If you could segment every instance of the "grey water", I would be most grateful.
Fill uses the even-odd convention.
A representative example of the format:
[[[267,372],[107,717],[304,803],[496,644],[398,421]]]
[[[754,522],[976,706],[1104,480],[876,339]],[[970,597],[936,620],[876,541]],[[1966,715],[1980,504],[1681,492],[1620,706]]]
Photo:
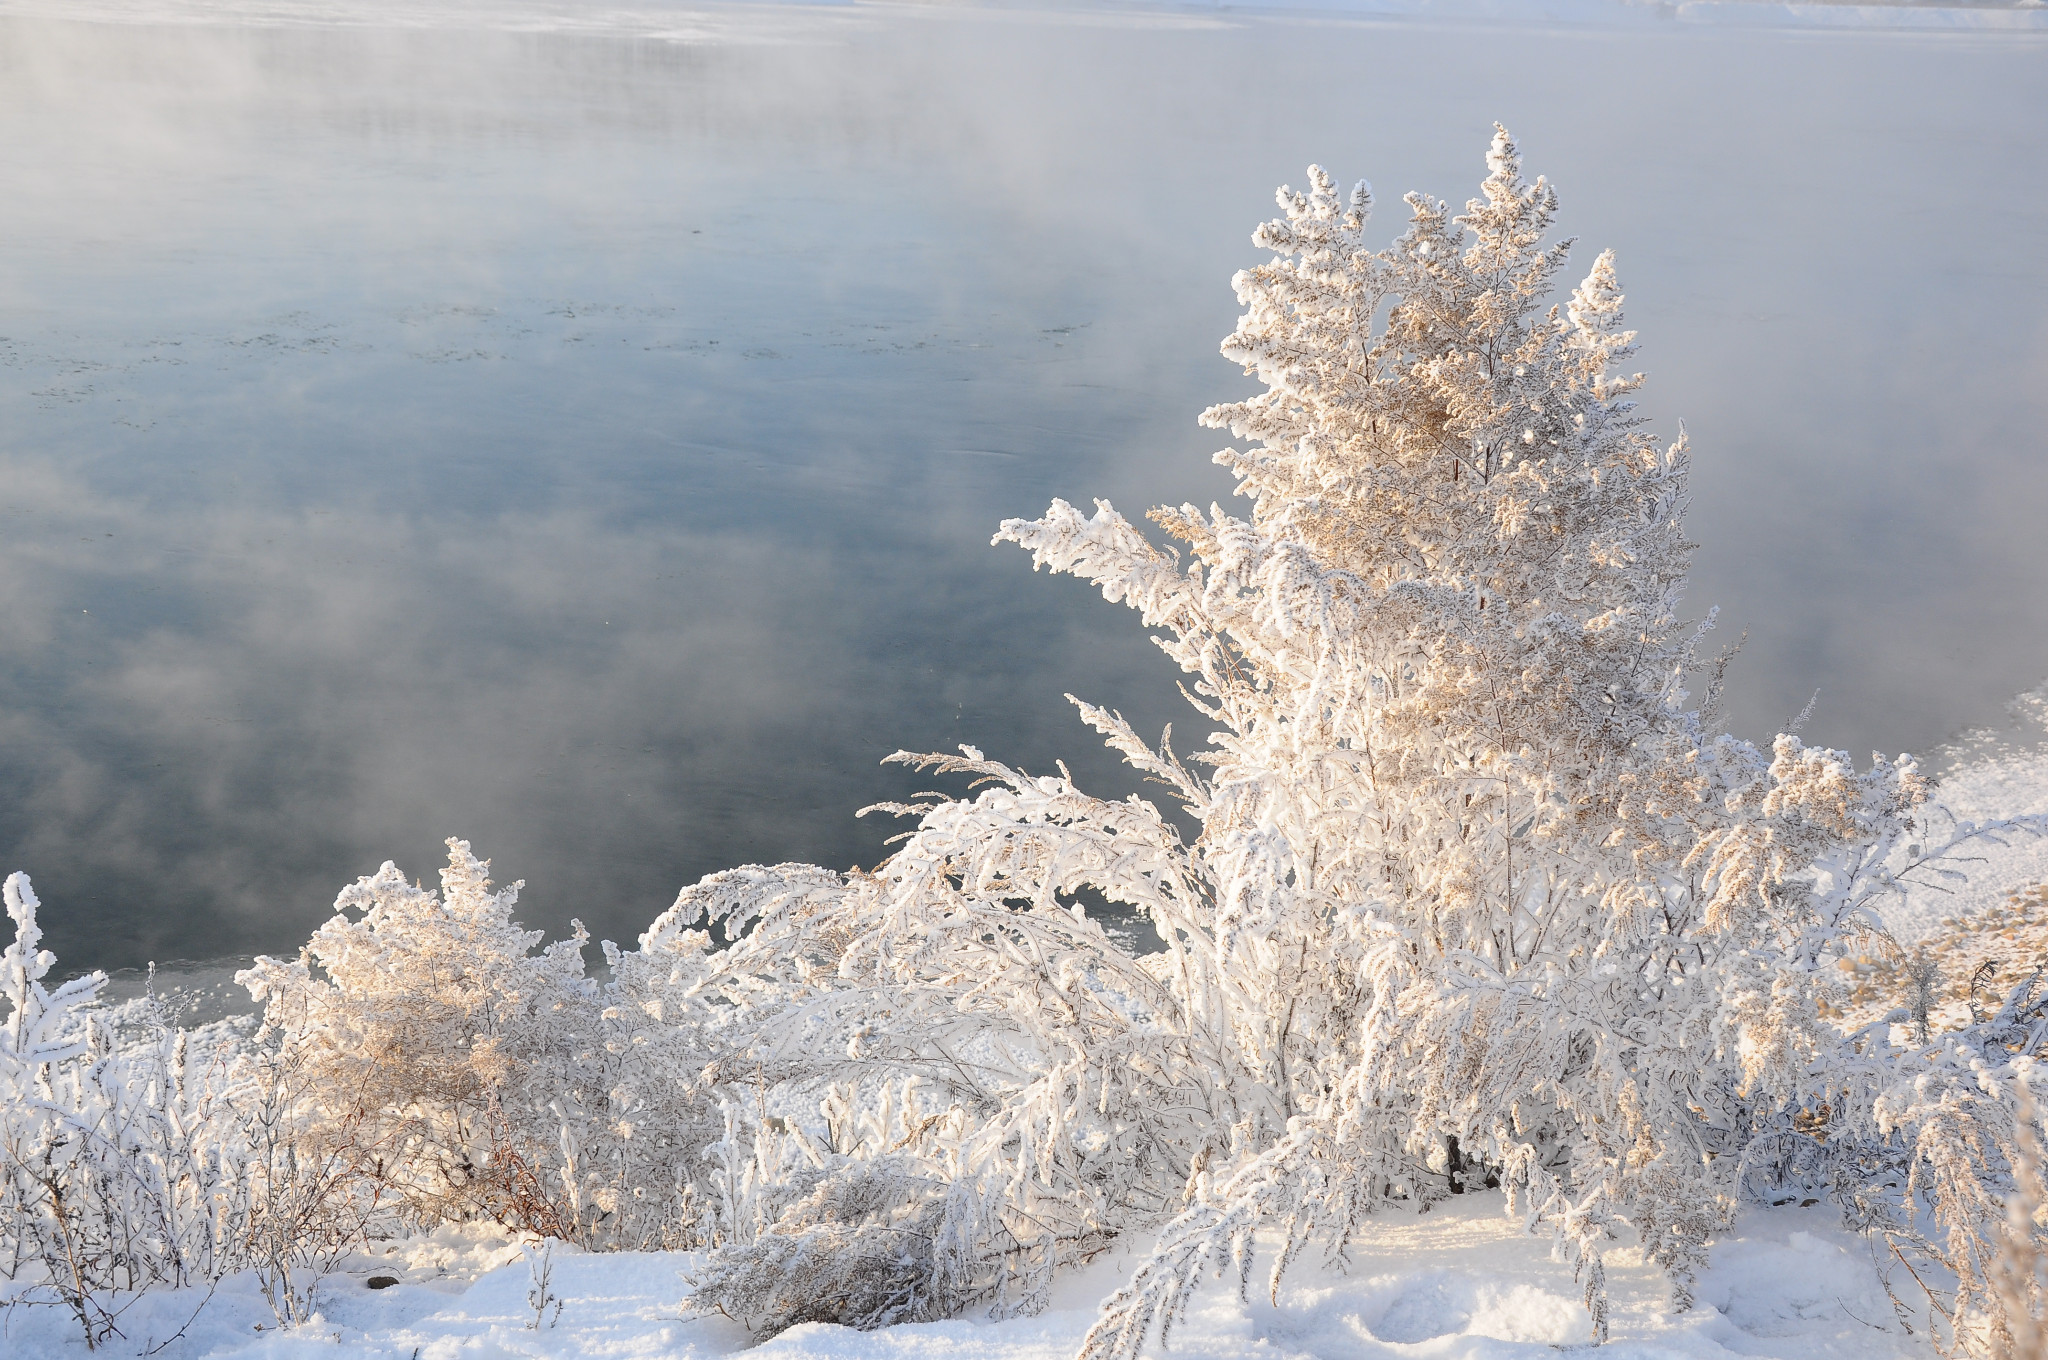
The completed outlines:
[[[1720,640],[1749,636],[1731,677],[1733,728],[1764,739],[1823,691],[1804,735],[1858,752],[1932,748],[2048,673],[2048,149],[2048,43],[2037,37],[1143,12],[859,9],[733,11],[697,41],[596,32],[0,19],[0,869],[31,872],[64,970],[293,951],[346,883],[390,860],[429,882],[456,835],[524,885],[523,920],[628,941],[690,880],[740,862],[876,863],[896,827],[855,810],[930,785],[881,757],[961,743],[1119,795],[1135,787],[1070,714],[1069,691],[1196,744],[1199,726],[1131,614],[987,541],[999,520],[1101,495],[1124,507],[1230,497],[1196,413],[1251,387],[1215,350],[1236,317],[1230,274],[1260,258],[1247,236],[1310,161],[1378,187],[1380,234],[1399,234],[1404,189],[1468,198],[1497,117],[1562,194],[1561,232],[1618,252],[1657,428],[1689,431],[1695,455],[1693,606],[1720,605]]]

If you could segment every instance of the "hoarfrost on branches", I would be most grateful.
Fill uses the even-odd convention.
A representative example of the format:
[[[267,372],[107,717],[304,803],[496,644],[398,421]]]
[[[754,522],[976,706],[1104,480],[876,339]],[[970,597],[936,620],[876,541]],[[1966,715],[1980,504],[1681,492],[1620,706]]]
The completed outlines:
[[[1883,931],[1872,906],[1940,848],[1906,850],[1927,784],[1910,760],[1853,763],[1787,735],[1760,752],[1687,704],[1710,621],[1683,623],[1687,446],[1656,441],[1635,414],[1614,259],[1602,254],[1563,305],[1546,305],[1567,247],[1544,242],[1557,202],[1501,132],[1467,211],[1411,194],[1407,231],[1387,251],[1366,244],[1369,190],[1346,195],[1319,169],[1254,239],[1274,257],[1234,280],[1246,313],[1225,348],[1267,391],[1204,416],[1253,444],[1222,453],[1250,513],[1182,506],[1152,512],[1187,555],[1160,548],[1106,503],[1005,523],[999,536],[1134,608],[1185,673],[1211,748],[1189,758],[1144,741],[1114,712],[1081,702],[1081,716],[1200,823],[1192,842],[1150,801],[1109,802],[982,757],[898,757],[982,782],[980,794],[893,808],[918,820],[888,864],[760,917],[713,969],[781,981],[791,1001],[759,1018],[755,1048],[781,1095],[830,1081],[916,1078],[925,1115],[892,1147],[979,1200],[986,1299],[1031,1304],[1050,1271],[1116,1235],[1159,1227],[1158,1247],[1088,1338],[1092,1355],[1129,1355],[1169,1331],[1204,1269],[1220,1264],[1246,1281],[1257,1231],[1279,1231],[1273,1278],[1314,1241],[1337,1249],[1383,1206],[1421,1207],[1475,1175],[1500,1180],[1581,1266],[1595,1337],[1605,1334],[1600,1251],[1626,1225],[1673,1277],[1676,1302],[1745,1188],[1760,1137],[1826,1128],[1836,1149],[1894,1136],[1873,1121],[1875,1086],[1841,1084],[1842,1035],[1821,1017],[1837,956]],[[1146,913],[1166,948],[1138,958],[1072,908],[1082,888]],[[725,1250],[735,1272],[754,1272],[785,1249],[775,1229]],[[1844,1071],[1892,1064],[1861,1035]]]

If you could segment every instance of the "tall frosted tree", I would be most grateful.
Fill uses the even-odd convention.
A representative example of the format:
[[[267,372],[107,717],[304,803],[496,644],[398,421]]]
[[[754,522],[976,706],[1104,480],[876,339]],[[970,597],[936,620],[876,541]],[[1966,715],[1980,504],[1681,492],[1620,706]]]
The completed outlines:
[[[1853,764],[1782,735],[1768,753],[1723,732],[1684,688],[1711,620],[1685,623],[1687,446],[1658,440],[1634,411],[1615,262],[1604,253],[1563,303],[1549,303],[1570,243],[1545,244],[1557,200],[1501,130],[1466,212],[1410,194],[1408,228],[1388,250],[1368,246],[1369,189],[1343,194],[1320,168],[1253,238],[1272,258],[1234,279],[1245,313],[1222,349],[1266,390],[1203,415],[1244,442],[1219,454],[1246,509],[1159,508],[1150,516],[1185,552],[1159,546],[1106,503],[1003,524],[999,536],[1134,608],[1184,673],[1210,748],[1184,759],[1086,702],[1081,715],[1200,824],[1191,842],[1151,800],[1096,800],[1062,777],[1030,777],[982,757],[899,757],[985,781],[979,795],[902,807],[918,824],[874,874],[821,882],[815,870],[753,870],[687,891],[649,950],[699,912],[742,930],[735,948],[702,964],[761,1015],[749,1059],[784,1085],[914,1077],[903,1130],[885,1139],[903,1191],[878,1197],[870,1179],[836,1212],[828,1174],[797,1217],[729,1250],[702,1297],[766,1300],[764,1265],[919,1217],[923,1239],[955,1244],[898,1284],[936,1308],[992,1296],[1034,1299],[1051,1268],[1134,1228],[1164,1225],[1157,1251],[1090,1334],[1094,1354],[1130,1354],[1169,1327],[1205,1268],[1248,1261],[1255,1231],[1280,1230],[1275,1274],[1312,1241],[1339,1244],[1381,1205],[1426,1203],[1474,1176],[1498,1180],[1555,1232],[1583,1271],[1596,1335],[1605,1331],[1600,1249],[1628,1224],[1684,1290],[1710,1233],[1729,1218],[1746,1145],[1824,1088],[1813,1066],[1839,1037],[1818,1018],[1823,964],[1893,882],[1883,868],[1925,787],[1910,762]],[[1165,951],[1136,957],[1073,905],[1083,888],[1147,914]],[[814,1302],[830,1272],[809,1271],[791,1296]]]

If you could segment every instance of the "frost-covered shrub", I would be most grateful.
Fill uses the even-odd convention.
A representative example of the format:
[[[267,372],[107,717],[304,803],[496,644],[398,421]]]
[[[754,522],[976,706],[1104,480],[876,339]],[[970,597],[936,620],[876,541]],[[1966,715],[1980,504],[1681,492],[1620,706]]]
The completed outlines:
[[[1385,251],[1366,244],[1367,190],[1343,198],[1320,169],[1255,238],[1273,257],[1235,280],[1247,312],[1224,349],[1268,390],[1204,416],[1254,443],[1221,454],[1250,510],[1164,508],[1152,516],[1188,553],[1160,549],[1106,504],[1005,524],[997,537],[1133,606],[1185,672],[1210,748],[1188,758],[1139,738],[1115,712],[1081,703],[1082,717],[1200,823],[1191,842],[1151,800],[1109,802],[982,757],[901,757],[981,783],[981,793],[891,809],[917,818],[894,857],[869,875],[753,869],[688,892],[644,944],[658,956],[681,921],[715,919],[736,942],[706,963],[699,993],[723,996],[775,1119],[795,1119],[831,1083],[916,1077],[922,1116],[886,1149],[910,1219],[942,1180],[978,1206],[978,1296],[1029,1308],[1052,1270],[1131,1230],[1160,1230],[1157,1250],[1090,1335],[1091,1354],[1128,1356],[1169,1326],[1208,1267],[1247,1271],[1255,1231],[1280,1232],[1276,1272],[1315,1240],[1337,1247],[1383,1206],[1426,1204],[1476,1173],[1500,1180],[1580,1265],[1597,1336],[1605,1333],[1600,1253],[1616,1228],[1632,1227],[1685,1297],[1686,1281],[1737,1202],[1750,1144],[1825,1107],[1840,1035],[1820,1017],[1836,956],[1881,928],[1869,908],[1911,867],[1904,843],[1927,785],[1910,761],[1854,765],[1783,735],[1765,752],[1718,730],[1714,689],[1695,711],[1684,687],[1709,624],[1683,624],[1687,448],[1656,441],[1632,412],[1619,284],[1606,254],[1561,305],[1546,304],[1567,252],[1543,241],[1556,201],[1501,134],[1466,213],[1413,194],[1407,231]],[[801,1260],[805,1299],[858,1291],[818,1289],[813,1243],[862,1163],[813,1171],[804,1207],[728,1250],[726,1266],[755,1289]],[[1074,905],[1083,889],[1147,913],[1165,951],[1136,957]]]
[[[1851,1033],[1814,1065],[1800,1118],[1776,1140],[1758,1140],[1750,1162],[1792,1164],[1793,1177],[1833,1195],[1853,1223],[1881,1241],[1900,1270],[1899,1292],[1921,1300],[1938,1344],[1960,1353],[2003,1357],[2035,1354],[2014,1339],[2041,1335],[2041,1263],[2048,1260],[2048,1222],[2042,1221],[2040,1059],[2048,1045],[2048,989],[2043,988],[2045,959],[2010,992],[1996,1012],[1946,1032],[1928,1033],[1905,1006]]]
[[[570,1096],[570,1071],[599,1043],[596,986],[584,976],[580,935],[533,954],[542,935],[521,930],[511,920],[519,885],[490,892],[488,867],[454,841],[439,894],[410,883],[390,864],[341,893],[334,917],[316,931],[295,961],[264,958],[238,977],[264,1007],[265,1026],[321,1113],[308,1130],[314,1144],[326,1133],[345,1138],[422,1221],[490,1216],[561,1237],[579,1236],[560,1186],[532,1173],[559,1140],[559,1120],[550,1107]]]
[[[26,874],[9,876],[3,891],[16,936],[0,961],[0,1248],[0,1275],[24,1289],[16,1298],[60,1304],[75,1316],[90,1349],[117,1332],[111,1296],[160,1284],[179,1286],[217,1278],[239,1266],[241,1245],[226,1210],[235,1173],[223,1118],[231,1086],[231,1034],[222,1026],[195,1035],[173,1030],[152,997],[114,1012],[97,1005],[105,975],[94,973],[49,989],[43,984],[56,960],[40,946],[39,905]]]
[[[250,1270],[280,1325],[296,1326],[314,1319],[320,1285],[348,1253],[364,1244],[372,1229],[388,1221],[393,1207],[378,1149],[364,1140],[366,1121],[359,1110],[337,1113],[319,1096],[317,1072],[277,1034],[259,1034],[236,1053],[213,1131],[220,1174],[213,1200],[228,1244],[227,1270]]]
[[[2048,1177],[2045,1173],[2037,1110],[2030,1094],[2023,1093],[2019,1105],[2019,1131],[2012,1164],[2015,1182],[2006,1207],[2006,1219],[2000,1249],[1989,1270],[1989,1290],[1996,1300],[1995,1319],[1988,1329],[1993,1347],[2014,1358],[2048,1355],[2048,1317],[2044,1317],[2044,1291],[2048,1291],[2048,1242],[2041,1230],[2043,1214],[2048,1214]]]
[[[487,866],[454,841],[441,895],[409,885],[391,866],[351,887],[296,961],[261,960],[242,977],[264,1009],[262,1029],[227,1023],[193,1033],[172,1029],[154,998],[112,1010],[98,1004],[102,974],[44,987],[55,959],[40,947],[36,900],[24,875],[10,877],[4,890],[17,935],[0,962],[0,1266],[15,1300],[65,1305],[94,1345],[116,1332],[113,1297],[157,1284],[188,1285],[250,1270],[283,1324],[311,1318],[321,1280],[372,1231],[477,1217],[599,1248],[695,1246],[712,1167],[703,1149],[729,1131],[716,1100],[695,1091],[708,1054],[699,1032],[705,1016],[684,997],[693,953],[673,948],[662,962],[612,949],[613,977],[602,986],[584,975],[578,936],[534,953],[540,937],[511,923],[517,888],[490,892]]]
[[[978,1199],[959,1183],[931,1175],[916,1159],[887,1154],[848,1161],[835,1174],[806,1177],[811,1192],[778,1210],[770,1232],[720,1246],[691,1274],[693,1308],[719,1311],[740,1321],[759,1339],[804,1322],[826,1321],[865,1329],[948,1317],[986,1298],[985,1235]]]
[[[698,1035],[704,1016],[687,1001],[690,950],[660,963],[607,946],[614,976],[604,985],[585,975],[582,931],[546,947],[512,920],[520,883],[492,892],[488,870],[463,841],[452,840],[439,894],[410,883],[391,863],[347,889],[296,960],[261,959],[240,977],[264,1008],[265,1036],[312,1108],[295,1143],[301,1153],[323,1159],[346,1154],[414,1224],[489,1218],[526,1233],[598,1247],[660,1248],[694,1245],[704,1145],[725,1131],[714,1101],[696,1092],[697,1077],[709,1058]]]

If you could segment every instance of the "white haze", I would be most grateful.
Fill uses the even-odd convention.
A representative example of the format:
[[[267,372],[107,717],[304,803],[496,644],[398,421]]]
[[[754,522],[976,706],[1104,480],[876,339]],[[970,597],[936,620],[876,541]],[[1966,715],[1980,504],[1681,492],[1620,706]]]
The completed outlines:
[[[64,6],[0,3],[1,231],[0,434],[7,865],[35,872],[66,965],[291,947],[344,883],[388,857],[428,873],[449,833],[493,856],[535,922],[629,939],[684,881],[740,860],[874,861],[884,832],[850,813],[913,786],[875,760],[967,740],[1036,769],[1085,747],[1060,694],[1117,704],[1145,730],[1185,718],[1166,667],[1087,591],[1038,583],[985,544],[995,521],[1060,495],[1128,503],[1228,496],[1194,412],[1248,388],[1213,351],[1236,311],[1225,281],[1257,256],[1244,234],[1307,163],[1463,198],[1490,120],[1507,120],[1563,195],[1563,229],[1617,250],[1659,426],[1685,421],[1697,454],[1693,605],[1720,604],[1724,639],[1749,631],[1730,696],[1736,730],[1762,737],[1824,691],[1806,736],[1857,750],[1930,749],[2048,672],[2048,476],[2039,453],[2048,403],[2048,181],[2036,132],[2048,47],[2021,10],[1968,9],[1940,34],[1887,14],[1840,32],[1785,6],[1549,5],[1505,27],[1484,4],[1309,16],[1195,5],[1055,12],[904,6]],[[1112,791],[1121,777],[1102,759],[1075,771]]]

